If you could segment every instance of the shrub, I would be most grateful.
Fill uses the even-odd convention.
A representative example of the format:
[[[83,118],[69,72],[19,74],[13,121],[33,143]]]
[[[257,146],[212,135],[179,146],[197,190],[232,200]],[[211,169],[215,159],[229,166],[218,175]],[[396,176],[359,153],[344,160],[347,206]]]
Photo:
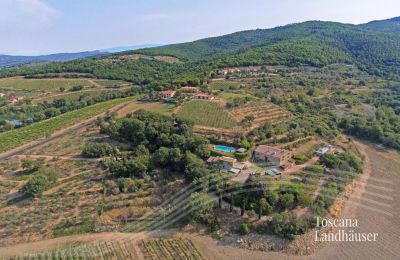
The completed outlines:
[[[241,225],[239,231],[240,234],[242,235],[246,235],[250,233],[250,230],[247,224],[245,223]]]
[[[291,239],[294,239],[295,235],[299,235],[304,233],[307,229],[307,223],[303,218],[290,214],[286,212],[282,212],[282,213],[275,214],[269,224],[271,229],[274,234]]]
[[[23,192],[32,196],[41,196],[44,191],[49,188],[50,184],[49,180],[44,176],[42,175],[35,175],[37,176],[33,176],[23,187],[22,190]]]
[[[82,155],[88,157],[92,158],[96,158],[106,156],[113,156],[118,154],[119,153],[118,149],[106,143],[89,143],[91,144],[86,144],[82,152]]]

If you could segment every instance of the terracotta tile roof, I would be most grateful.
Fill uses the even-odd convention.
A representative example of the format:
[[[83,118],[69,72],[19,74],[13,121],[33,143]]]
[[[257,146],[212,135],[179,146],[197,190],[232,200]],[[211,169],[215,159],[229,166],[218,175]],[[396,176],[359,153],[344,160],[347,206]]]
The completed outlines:
[[[289,151],[273,147],[265,145],[259,145],[255,150],[256,153],[263,154],[267,156],[275,157],[276,158],[280,158],[289,153]]]
[[[172,95],[176,93],[176,91],[172,90],[168,90],[164,91],[161,91],[160,94],[165,95]]]

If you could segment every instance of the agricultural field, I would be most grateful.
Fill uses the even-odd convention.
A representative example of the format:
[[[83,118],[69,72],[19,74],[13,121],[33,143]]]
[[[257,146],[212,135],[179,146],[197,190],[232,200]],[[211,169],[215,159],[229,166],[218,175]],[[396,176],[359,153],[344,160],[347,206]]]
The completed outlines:
[[[40,92],[53,92],[58,91],[61,87],[67,90],[75,86],[80,85],[86,87],[93,87],[93,85],[90,81],[82,79],[36,79],[14,78],[6,78],[0,80],[0,89],[3,89],[17,91]]]
[[[264,101],[254,101],[242,106],[233,109],[229,111],[231,115],[235,117],[238,121],[242,121],[247,116],[251,115],[255,118],[252,122],[251,128],[257,127],[266,122],[270,122],[272,124],[277,124],[289,121],[292,116],[287,112],[272,103]]]
[[[103,93],[111,93],[112,91],[113,90],[97,89],[98,88],[94,89],[83,90],[75,92],[57,93],[56,94],[52,93],[48,95],[41,95],[32,99],[32,104],[36,105],[45,101],[49,103],[53,102],[55,100],[60,99],[64,99],[67,101],[77,101],[82,96],[88,96],[92,97],[92,98],[100,95]]]
[[[0,139],[3,141],[0,145],[0,153],[16,147],[22,144],[50,135],[56,131],[84,120],[90,118],[107,111],[117,105],[137,98],[135,97],[129,97],[127,98],[117,99],[111,100],[66,113],[47,120],[41,121],[24,127],[1,133],[0,134]]]
[[[182,105],[177,114],[177,116],[186,119],[193,121],[198,125],[219,128],[231,129],[237,125],[235,118],[230,115],[225,109],[215,102],[206,101],[198,100],[193,100],[189,102]]]
[[[213,82],[209,83],[209,87],[211,90],[228,91],[228,90],[232,91],[240,89],[240,83],[236,81],[232,81],[222,80],[220,81],[211,81]]]
[[[146,240],[142,242],[141,246],[145,254],[145,259],[148,260],[169,259],[167,260],[184,259],[197,260],[204,259],[194,245],[192,241],[187,239],[179,238],[177,239],[164,239]]]
[[[94,82],[107,88],[119,88],[123,86],[130,86],[133,85],[129,82],[124,81],[120,80],[94,80]]]

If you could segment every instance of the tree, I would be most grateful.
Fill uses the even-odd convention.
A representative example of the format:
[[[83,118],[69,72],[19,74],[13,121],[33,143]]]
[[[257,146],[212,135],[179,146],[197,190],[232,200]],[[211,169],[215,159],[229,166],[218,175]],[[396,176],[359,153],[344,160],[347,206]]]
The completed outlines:
[[[153,156],[155,163],[161,166],[168,166],[170,162],[170,149],[169,149],[165,147],[160,147],[154,154]]]
[[[188,179],[192,180],[196,178],[200,178],[206,176],[209,172],[209,171],[206,167],[203,161],[194,154],[187,152],[185,158],[185,166],[184,173]]]
[[[261,198],[259,201],[258,207],[259,213],[259,219],[261,219],[262,215],[267,215],[271,213],[273,209],[271,205],[269,204],[265,198]]]
[[[289,193],[284,193],[280,198],[280,200],[279,200],[282,207],[286,209],[289,209],[293,207],[295,198],[293,194]]]
[[[281,212],[283,213],[278,213],[273,216],[271,221],[269,224],[273,232],[278,235],[284,237],[291,239],[293,239],[296,235],[303,234],[307,229],[307,224],[304,220],[303,218],[290,214],[286,212]]]
[[[214,203],[212,199],[207,193],[200,192],[196,192],[192,194],[191,195],[188,204],[187,211],[188,209],[188,215],[191,220],[198,220],[210,212],[210,211],[213,207]]]
[[[42,195],[43,192],[49,188],[50,184],[50,183],[46,177],[42,175],[35,175],[23,186],[22,191],[27,194],[37,197]]]

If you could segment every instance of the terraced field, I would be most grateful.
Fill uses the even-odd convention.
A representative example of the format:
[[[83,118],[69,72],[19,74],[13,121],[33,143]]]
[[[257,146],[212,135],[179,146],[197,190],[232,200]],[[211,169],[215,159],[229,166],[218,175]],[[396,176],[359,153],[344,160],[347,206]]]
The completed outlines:
[[[193,100],[185,104],[184,104],[177,114],[177,116],[195,122],[196,125],[206,126],[218,128],[231,129],[237,125],[235,118],[230,115],[225,109],[215,102],[206,101],[200,100]]]
[[[254,101],[249,103],[244,106],[232,109],[229,113],[233,116],[239,121],[243,120],[246,116],[251,115],[255,117],[255,119],[252,123],[252,128],[255,128],[261,125],[265,122],[269,122],[273,124],[276,124],[290,120],[291,116],[290,114],[279,107],[269,102],[258,101]]]

